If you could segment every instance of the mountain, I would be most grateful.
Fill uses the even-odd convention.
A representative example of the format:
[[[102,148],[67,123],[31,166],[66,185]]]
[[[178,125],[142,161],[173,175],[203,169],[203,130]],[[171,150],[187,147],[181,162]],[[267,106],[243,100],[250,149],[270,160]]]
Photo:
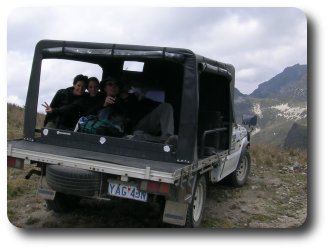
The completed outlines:
[[[307,149],[307,126],[299,125],[301,124],[294,123],[291,128],[287,135],[284,142],[284,147],[291,148],[303,149]]]
[[[296,64],[290,67],[285,68],[282,73],[279,74],[269,80],[265,82],[260,84],[256,90],[251,93],[250,97],[261,98],[277,98],[281,99],[286,98],[290,98],[301,100],[307,100],[307,65]]]
[[[242,94],[236,87],[234,90],[234,96],[237,97],[244,97],[248,95]]]
[[[302,138],[307,138],[307,65],[301,65],[297,64],[286,68],[281,72],[269,80],[259,85],[257,89],[249,95],[245,95],[235,91],[235,97],[234,101],[236,121],[240,123],[243,114],[256,114],[258,117],[258,123],[253,133],[252,140],[255,143],[262,143],[297,148],[297,144],[294,143],[295,139]],[[306,131],[301,128],[297,126],[306,127]],[[308,144],[303,145],[307,147]]]

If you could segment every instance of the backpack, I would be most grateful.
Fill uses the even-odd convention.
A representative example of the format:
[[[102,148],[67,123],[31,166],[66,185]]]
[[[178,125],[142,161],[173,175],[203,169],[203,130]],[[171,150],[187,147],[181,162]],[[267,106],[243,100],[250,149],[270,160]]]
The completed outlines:
[[[98,119],[97,116],[91,115],[89,116],[80,118],[78,124],[79,124],[78,128],[78,132],[93,134],[111,136],[116,137],[120,137],[124,136],[124,131],[121,124],[117,121],[112,121],[105,119]]]

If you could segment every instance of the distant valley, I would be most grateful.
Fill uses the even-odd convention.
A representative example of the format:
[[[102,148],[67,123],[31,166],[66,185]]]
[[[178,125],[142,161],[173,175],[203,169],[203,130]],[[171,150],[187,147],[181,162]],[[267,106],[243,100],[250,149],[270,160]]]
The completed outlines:
[[[258,118],[258,123],[253,133],[252,141],[255,143],[261,143],[270,144],[283,147],[307,149],[307,65],[298,64],[285,68],[283,71],[264,83],[259,84],[258,88],[249,95],[245,95],[241,93],[236,88],[234,104],[236,121],[240,124],[243,114],[256,114]]]

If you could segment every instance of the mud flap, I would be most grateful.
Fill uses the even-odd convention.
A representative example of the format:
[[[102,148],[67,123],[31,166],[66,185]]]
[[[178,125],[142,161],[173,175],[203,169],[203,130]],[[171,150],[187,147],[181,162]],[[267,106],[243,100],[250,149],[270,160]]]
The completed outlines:
[[[56,191],[55,191],[49,187],[45,178],[45,176],[42,176],[40,182],[37,192],[38,199],[39,198],[45,200],[54,200],[56,193]]]
[[[186,222],[187,213],[188,205],[187,203],[183,203],[172,201],[167,200],[165,206],[163,217],[163,222],[181,226],[184,226]]]
[[[51,190],[43,188],[38,188],[38,198],[45,200],[54,200],[56,193],[56,191]]]

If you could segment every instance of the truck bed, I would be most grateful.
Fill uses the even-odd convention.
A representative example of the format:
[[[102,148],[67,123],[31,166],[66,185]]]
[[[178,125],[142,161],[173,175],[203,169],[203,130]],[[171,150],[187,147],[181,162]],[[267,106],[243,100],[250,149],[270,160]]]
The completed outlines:
[[[26,140],[12,140],[7,142],[7,155],[13,157],[19,158],[31,161],[37,161],[46,163],[62,165],[118,175],[164,182],[173,183],[180,178],[182,172],[187,171],[191,166],[183,164],[157,161],[153,160],[136,158],[106,153],[97,152],[89,150],[78,149],[36,142],[24,141]]]

